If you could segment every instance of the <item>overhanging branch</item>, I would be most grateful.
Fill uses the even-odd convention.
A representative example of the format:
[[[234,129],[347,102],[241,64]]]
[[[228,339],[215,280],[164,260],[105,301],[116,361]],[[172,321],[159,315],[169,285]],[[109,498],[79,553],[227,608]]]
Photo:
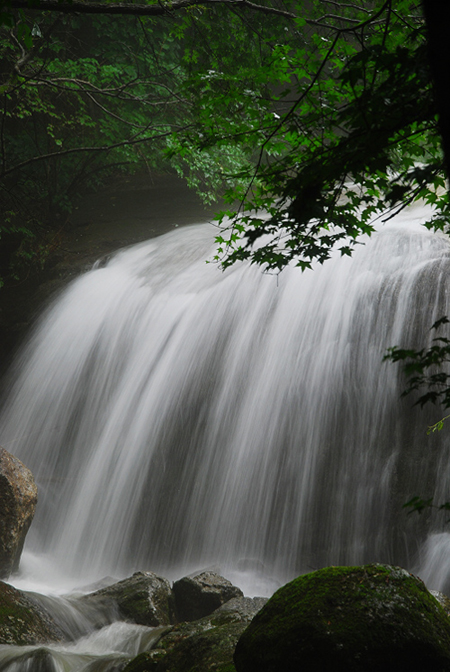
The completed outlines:
[[[70,2],[57,2],[57,0],[37,0],[31,3],[27,0],[12,0],[7,4],[7,8],[16,9],[26,9],[64,13],[99,14],[145,16],[159,16],[166,15],[178,10],[198,5],[215,5],[220,4],[237,6],[259,12],[278,15],[290,19],[296,18],[296,15],[290,12],[272,7],[255,4],[247,0],[186,0],[162,1],[155,4],[105,3],[91,2],[87,3],[78,1]]]
[[[173,133],[173,128],[167,131],[147,137],[138,137],[140,132],[131,138],[118,142],[107,145],[85,147],[78,147],[52,152],[42,155],[32,157],[3,171],[0,175],[0,179],[25,167],[31,164],[49,159],[58,158],[72,154],[83,153],[105,153],[117,148],[125,146],[131,146],[148,142],[167,137]],[[190,125],[176,129],[178,130],[186,130]]]

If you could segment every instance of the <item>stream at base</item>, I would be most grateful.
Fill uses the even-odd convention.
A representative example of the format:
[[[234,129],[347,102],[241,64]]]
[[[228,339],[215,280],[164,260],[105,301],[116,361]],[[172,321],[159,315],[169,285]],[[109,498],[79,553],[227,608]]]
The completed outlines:
[[[213,257],[215,228],[206,224],[187,227],[118,252],[107,263],[72,282],[45,313],[15,366],[15,380],[0,423],[0,444],[31,468],[39,488],[39,508],[28,537],[20,574],[10,582],[23,589],[60,594],[108,575],[121,578],[137,570],[150,570],[172,580],[212,565],[249,595],[268,594],[296,575],[326,566],[384,562],[401,565],[420,575],[430,589],[450,590],[450,533],[446,531],[444,511],[409,516],[401,506],[414,495],[448,499],[450,464],[445,430],[427,437],[425,428],[442,417],[441,409],[412,407],[413,398],[400,399],[405,382],[398,366],[381,361],[389,346],[424,347],[434,335],[429,328],[441,316],[449,313],[450,242],[419,225],[425,213],[418,207],[403,214],[358,248],[352,258],[336,257],[307,273],[289,267],[278,278],[242,264],[222,272],[205,260]],[[117,622],[83,637],[62,652],[65,662],[93,647],[104,660],[109,643],[120,644],[128,657],[148,645],[149,630]],[[111,670],[79,657],[76,663],[62,663],[54,670]],[[8,648],[0,651],[0,670],[38,670],[24,661],[4,667],[2,655],[22,655]]]
[[[0,670],[6,672],[115,672],[127,664],[130,660],[144,651],[149,650],[159,635],[159,629],[154,629],[122,622],[116,622],[82,637],[72,644],[61,645],[31,646],[0,646]]]

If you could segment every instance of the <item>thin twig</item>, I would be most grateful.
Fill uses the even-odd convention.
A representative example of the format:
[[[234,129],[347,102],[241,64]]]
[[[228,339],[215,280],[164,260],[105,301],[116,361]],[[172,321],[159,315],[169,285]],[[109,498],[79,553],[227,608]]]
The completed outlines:
[[[174,129],[173,128],[168,131],[150,137],[142,138],[137,137],[140,133],[126,140],[109,145],[88,147],[72,148],[65,150],[49,153],[33,157],[18,164],[1,173],[0,177],[4,177],[33,163],[52,158],[56,158],[67,155],[84,152],[106,152],[124,146],[129,146],[151,141],[167,137],[172,134]],[[176,129],[179,131],[185,131],[191,126],[189,125]]]
[[[30,7],[27,0],[11,0],[11,8],[66,13],[95,14],[129,15],[138,16],[160,16],[170,14],[181,9],[199,5],[235,5],[255,11],[282,16],[289,19],[293,19],[297,16],[291,12],[271,7],[256,4],[247,0],[176,0],[172,2],[160,2],[156,4],[148,5],[124,3],[106,4],[94,2],[87,3],[76,1],[69,3],[60,3],[55,0],[41,0]]]

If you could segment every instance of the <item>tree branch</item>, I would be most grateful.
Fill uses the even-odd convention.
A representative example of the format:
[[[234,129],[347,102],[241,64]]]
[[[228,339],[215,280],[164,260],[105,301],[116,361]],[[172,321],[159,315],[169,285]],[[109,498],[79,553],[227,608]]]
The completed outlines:
[[[138,4],[122,3],[106,4],[95,2],[86,3],[77,1],[70,3],[60,3],[55,0],[37,0],[30,5],[29,0],[11,0],[10,5],[11,9],[24,9],[65,13],[96,14],[128,15],[139,16],[162,16],[184,8],[199,5],[221,4],[237,6],[268,14],[274,14],[290,19],[296,18],[296,14],[283,10],[259,5],[247,0],[176,0],[169,2],[163,0],[156,4]]]
[[[65,150],[53,152],[33,157],[22,162],[2,172],[0,179],[26,166],[40,161],[72,154],[86,152],[107,152],[122,146],[130,146],[166,137],[173,133],[173,128],[165,132],[149,137],[141,138],[137,137],[140,133],[126,140],[109,145],[73,148]],[[186,130],[190,125],[177,129],[180,131]]]
[[[56,77],[47,80],[42,78],[29,77],[28,82],[42,86],[45,86],[70,93],[74,93],[97,94],[102,96],[121,100],[130,101],[149,106],[157,106],[164,105],[169,103],[169,98],[159,99],[155,101],[149,100],[149,93],[146,97],[126,92],[126,89],[133,85],[144,84],[148,87],[160,88],[167,92],[175,100],[184,104],[192,106],[191,102],[183,98],[174,91],[167,85],[160,82],[151,80],[135,79],[125,83],[119,87],[109,88],[102,88],[98,87],[88,80],[83,80],[75,78],[63,77]],[[60,82],[76,85],[73,87],[60,85]]]

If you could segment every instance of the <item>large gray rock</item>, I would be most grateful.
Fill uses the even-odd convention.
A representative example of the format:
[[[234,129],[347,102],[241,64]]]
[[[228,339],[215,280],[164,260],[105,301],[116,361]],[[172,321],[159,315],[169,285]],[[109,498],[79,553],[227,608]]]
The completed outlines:
[[[237,641],[254,616],[267,602],[267,598],[252,598],[242,597],[232,599],[208,616],[194,622],[178,624],[162,635],[152,650],[141,654],[127,665],[123,672],[189,672],[230,672],[234,670],[233,661],[233,654]]]
[[[243,597],[242,591],[225,578],[213,572],[206,571],[194,576],[185,577],[175,582],[173,586],[173,591],[175,598],[176,611],[178,621],[194,621],[210,614],[222,605],[232,599],[238,597]]]
[[[233,661],[238,672],[312,672],[330,670],[334,672],[421,672],[427,671],[450,672],[450,621],[442,608],[420,580],[401,568],[375,564],[358,567],[331,567],[301,576],[278,590],[253,620],[238,642]]]
[[[0,578],[5,579],[9,577],[11,573],[18,570],[20,558],[26,535],[33,519],[37,501],[37,488],[32,473],[15,457],[0,447]]]
[[[59,641],[64,639],[63,634],[47,613],[26,594],[5,583],[0,581],[0,644],[19,645],[33,645]]]
[[[173,623],[175,618],[173,595],[169,581],[151,572],[136,572],[133,576],[80,598],[80,602],[96,607],[99,611],[103,618],[109,614],[110,620],[117,618],[127,620],[142,625],[154,627]]]

